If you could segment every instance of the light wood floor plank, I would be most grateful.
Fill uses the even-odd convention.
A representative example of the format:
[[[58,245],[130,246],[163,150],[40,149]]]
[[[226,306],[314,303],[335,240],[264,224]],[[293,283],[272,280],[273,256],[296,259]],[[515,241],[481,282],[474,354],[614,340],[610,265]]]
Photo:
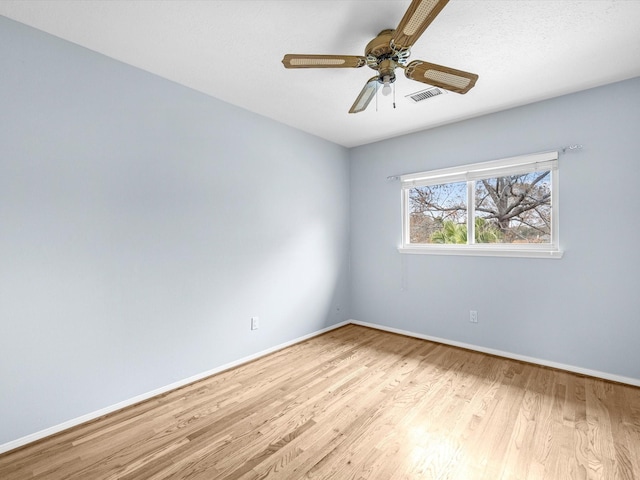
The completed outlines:
[[[357,326],[349,325],[243,365],[0,456],[0,477],[4,480],[30,479],[135,480],[187,479],[194,480],[334,479],[341,480],[459,479],[463,480],[640,479],[640,388],[632,387]]]

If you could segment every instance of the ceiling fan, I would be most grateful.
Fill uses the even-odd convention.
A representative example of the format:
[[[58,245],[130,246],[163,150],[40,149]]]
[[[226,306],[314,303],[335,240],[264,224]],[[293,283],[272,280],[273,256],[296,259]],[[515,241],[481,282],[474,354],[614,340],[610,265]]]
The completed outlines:
[[[402,68],[407,78],[461,94],[468,92],[476,83],[479,75],[419,60],[415,60],[409,63],[410,49],[435,18],[450,0],[413,0],[395,30],[389,29],[384,30],[368,43],[365,49],[365,56],[343,55],[324,55],[286,54],[282,61],[286,68],[358,68],[366,65],[377,72],[377,75],[368,80],[348,113],[358,113],[365,110],[381,84],[383,94],[388,95],[391,90],[390,84],[396,81],[395,68]]]

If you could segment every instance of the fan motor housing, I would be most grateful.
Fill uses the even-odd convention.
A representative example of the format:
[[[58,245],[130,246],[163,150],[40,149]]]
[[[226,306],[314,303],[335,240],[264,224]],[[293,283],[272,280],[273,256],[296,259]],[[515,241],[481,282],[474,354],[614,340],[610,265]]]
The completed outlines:
[[[379,33],[377,37],[370,41],[365,48],[365,56],[372,56],[376,58],[384,57],[393,53],[390,45],[394,31],[393,29],[386,29]]]
[[[394,72],[398,65],[406,65],[410,53],[409,49],[398,51],[392,47],[392,40],[396,30],[390,29],[385,29],[378,34],[375,38],[368,43],[365,49],[365,54],[367,61],[367,65],[372,69],[377,71],[380,75],[379,80],[381,83],[386,82],[394,82],[396,78]]]

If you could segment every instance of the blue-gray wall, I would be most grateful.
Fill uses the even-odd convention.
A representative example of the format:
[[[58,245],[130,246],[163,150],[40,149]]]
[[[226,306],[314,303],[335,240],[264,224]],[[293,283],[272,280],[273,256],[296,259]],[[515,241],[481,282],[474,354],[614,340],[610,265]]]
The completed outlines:
[[[348,245],[349,166],[348,150],[0,17],[0,364],[0,445],[308,334],[349,318]],[[250,331],[251,316],[261,317],[260,330]]]
[[[640,250],[637,243],[640,237],[640,78],[634,79],[358,148],[351,149],[351,220],[352,318],[457,342],[640,380]],[[561,260],[417,255],[401,255],[396,249],[401,240],[400,183],[386,180],[388,176],[485,161],[541,151],[576,143],[584,144],[583,150],[560,157],[560,243],[566,254]],[[469,323],[470,309],[478,310],[479,324]],[[421,106],[428,116],[427,103]]]

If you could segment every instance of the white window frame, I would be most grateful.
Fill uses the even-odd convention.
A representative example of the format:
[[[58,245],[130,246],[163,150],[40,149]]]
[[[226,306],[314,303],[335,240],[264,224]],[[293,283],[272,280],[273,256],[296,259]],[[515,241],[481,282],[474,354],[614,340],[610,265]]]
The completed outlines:
[[[398,249],[400,253],[415,254],[492,256],[550,258],[561,258],[563,254],[559,247],[558,167],[558,152],[554,151],[508,158],[486,162],[400,176],[402,196],[402,244]],[[551,242],[543,244],[504,244],[496,243],[474,244],[475,213],[473,203],[468,205],[467,222],[469,244],[410,244],[409,203],[409,190],[415,187],[467,181],[467,194],[469,199],[474,199],[474,182],[478,180],[545,170],[551,170]]]

